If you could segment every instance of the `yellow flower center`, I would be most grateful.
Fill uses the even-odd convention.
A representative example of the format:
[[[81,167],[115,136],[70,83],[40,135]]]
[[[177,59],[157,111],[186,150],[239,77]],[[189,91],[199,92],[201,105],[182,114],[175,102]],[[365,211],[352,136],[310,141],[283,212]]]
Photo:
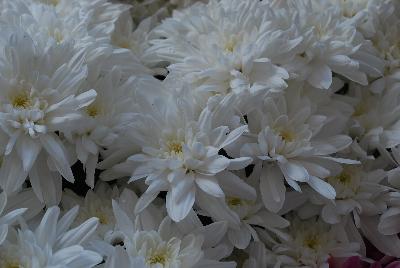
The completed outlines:
[[[344,167],[341,173],[335,176],[329,177],[327,178],[327,182],[335,188],[336,192],[336,200],[351,198],[358,193],[361,182],[362,176],[362,171],[361,167],[357,166],[344,166]]]
[[[23,268],[23,266],[17,261],[11,260],[13,261],[6,260],[5,263],[4,262],[2,266],[0,262],[0,266],[3,268]]]
[[[244,201],[239,198],[235,197],[227,197],[226,200],[228,205],[231,206],[239,206],[244,204]]]
[[[57,6],[60,2],[60,0],[42,0],[42,2],[48,5],[50,5]]]
[[[317,236],[315,234],[313,235],[309,235],[305,238],[304,242],[304,246],[308,247],[309,248],[315,250],[319,246],[320,242]]]
[[[105,225],[109,223],[109,221],[107,215],[105,215],[105,213],[100,212],[96,214],[95,217],[97,217],[99,219],[99,223],[103,225]]]
[[[350,174],[346,173],[342,173],[335,177],[341,184],[346,185],[351,183],[352,182],[352,178]]]
[[[131,48],[131,45],[129,41],[128,40],[125,40],[118,42],[117,45],[118,46],[122,48],[129,49]]]
[[[234,42],[231,41],[226,44],[225,45],[225,51],[232,53],[234,50],[235,46]]]
[[[295,134],[292,132],[288,130],[282,130],[280,133],[280,135],[284,141],[288,142],[292,142],[295,138]]]
[[[183,147],[181,143],[177,142],[171,142],[169,143],[168,144],[168,149],[171,154],[182,154],[183,152]]]
[[[164,253],[159,253],[154,255],[153,255],[148,259],[148,263],[154,265],[152,264],[156,264],[158,263],[164,265],[166,264],[167,259],[167,255]]]
[[[367,112],[367,108],[365,103],[361,101],[355,108],[353,114],[354,117],[360,116]]]
[[[11,104],[16,108],[24,108],[24,109],[28,108],[31,104],[31,99],[28,93],[26,92],[21,92],[11,97]]]
[[[86,110],[86,113],[91,117],[95,117],[99,114],[99,110],[98,107],[97,107],[94,105],[89,105]]]

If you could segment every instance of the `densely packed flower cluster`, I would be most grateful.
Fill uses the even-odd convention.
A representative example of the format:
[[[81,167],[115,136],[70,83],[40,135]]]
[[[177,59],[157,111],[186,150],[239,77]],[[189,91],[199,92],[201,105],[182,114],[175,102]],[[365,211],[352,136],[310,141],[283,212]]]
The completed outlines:
[[[235,268],[317,268],[362,266],[361,262],[377,267],[400,258],[400,65],[400,5],[398,0],[142,0],[138,1],[76,0],[0,0],[0,268]],[[372,264],[384,255],[386,261]]]

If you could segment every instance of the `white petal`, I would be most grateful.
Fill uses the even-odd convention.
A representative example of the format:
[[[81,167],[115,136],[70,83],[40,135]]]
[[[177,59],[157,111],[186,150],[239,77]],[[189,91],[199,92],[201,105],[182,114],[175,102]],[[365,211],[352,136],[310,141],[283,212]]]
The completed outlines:
[[[76,217],[78,214],[79,210],[79,206],[77,205],[75,206],[64,214],[60,219],[57,225],[57,237],[59,236],[68,230],[76,218]]]
[[[25,137],[21,139],[21,143],[17,145],[17,150],[19,154],[19,155],[22,160],[24,171],[29,171],[36,159],[42,147],[38,141],[33,140],[29,137]]]
[[[157,197],[161,190],[162,191],[167,190],[168,184],[164,181],[158,180],[153,182],[152,182],[148,189],[142,194],[138,200],[135,206],[135,214],[139,214],[141,212]]]
[[[0,170],[0,180],[1,188],[7,193],[12,193],[19,189],[26,179],[28,174],[24,170],[22,166],[22,161],[16,156],[16,152],[12,152],[9,156],[4,156],[2,164]]]
[[[257,196],[256,191],[253,187],[249,185],[243,180],[239,177],[233,173],[228,171],[223,171],[217,175],[220,184],[222,188],[227,195],[238,197],[242,199],[249,200],[255,200]]]
[[[228,237],[232,244],[239,249],[245,249],[249,245],[251,238],[251,233],[247,227],[246,224],[242,224],[240,228],[240,230],[236,230],[230,229],[228,232]]]
[[[346,164],[360,164],[360,161],[349,159],[340,158],[336,157],[329,157],[326,156],[322,157],[319,158],[329,160],[339,163]]]
[[[43,135],[45,136],[40,136],[40,140],[43,146],[52,158],[53,159],[57,169],[65,179],[71,182],[74,182],[74,177],[70,167],[70,165],[67,159],[66,152],[65,148],[59,140],[51,135]]]
[[[0,215],[2,214],[6,206],[7,202],[7,194],[5,192],[1,192],[0,195]]]
[[[202,190],[206,193],[216,197],[223,197],[225,196],[223,191],[220,187],[216,178],[211,176],[207,177],[207,176],[196,175],[195,180],[196,183],[199,187]]]
[[[0,217],[0,225],[5,224],[11,224],[28,209],[24,208],[21,208],[12,211],[8,213],[7,214]]]
[[[244,132],[248,131],[248,129],[247,125],[245,125],[240,127],[239,127],[231,131],[227,136],[225,140],[219,147],[219,148],[223,148],[237,140]]]
[[[219,221],[221,222],[215,222],[211,224],[204,226],[200,227],[199,230],[195,230],[195,234],[202,234],[205,240],[202,246],[204,248],[210,248],[218,245],[221,240],[225,235],[228,227],[227,223],[223,221]]]
[[[48,167],[44,156],[41,154],[38,159],[34,166],[30,169],[29,176],[30,180],[33,190],[40,201],[45,203],[48,206],[53,206],[57,205],[61,201],[62,189],[62,183],[61,176],[56,172],[51,172]]]
[[[5,225],[0,225],[0,245],[4,242],[7,236],[8,232],[8,225],[7,225],[3,224]]]
[[[238,170],[242,169],[246,167],[250,164],[252,163],[253,159],[250,157],[239,157],[241,158],[230,159],[230,163],[228,167],[226,168],[229,170]]]
[[[317,88],[323,89],[327,89],[331,86],[332,82],[332,73],[330,68],[326,65],[317,65],[313,70],[311,75],[309,76],[308,81],[311,85]]]
[[[136,267],[136,266],[130,263],[129,257],[125,249],[119,246],[117,246],[114,251],[113,255],[107,259],[105,266],[105,268],[115,268],[132,267]],[[142,267],[143,266],[138,266],[138,267]],[[143,265],[145,268],[144,264],[143,262]]]
[[[282,174],[278,168],[274,166],[269,165],[264,167],[263,168],[261,173],[260,184],[260,189],[262,200],[264,204],[267,209],[273,212],[278,212],[282,208],[284,203],[285,197],[286,188],[284,182],[284,178]]]
[[[79,108],[85,107],[89,105],[96,99],[97,93],[94,89],[92,89],[85,92],[80,94],[81,95],[76,96],[76,99],[79,103],[78,109]]]
[[[300,162],[294,161],[288,161],[284,163],[279,163],[279,167],[280,167],[285,178],[301,182],[305,182],[308,181],[309,177],[308,171],[306,170],[304,166],[302,166]]]
[[[361,221],[361,229],[366,238],[381,252],[387,255],[396,257],[400,257],[400,253],[399,251],[400,245],[400,241],[397,235],[384,235],[380,233],[377,229],[378,223],[378,217],[362,217],[360,223]]]
[[[125,233],[127,235],[128,235],[132,234],[135,230],[134,226],[131,219],[128,216],[120,207],[116,201],[112,200],[113,211],[118,229]]]
[[[172,188],[167,194],[166,199],[166,205],[168,213],[172,220],[178,222],[185,218],[188,214],[192,208],[195,200],[195,187],[194,187],[189,191],[182,197],[180,202],[177,202],[177,197],[178,195],[182,195],[182,193],[177,192],[176,189]]]
[[[23,208],[27,208],[28,209],[23,215],[23,219],[28,220],[39,214],[42,210],[44,206],[44,204],[40,202],[34,193],[33,190],[29,189],[25,189],[23,190],[17,194],[10,196],[7,201],[7,205],[5,209],[5,211],[12,211],[21,207]]]
[[[58,217],[60,213],[60,209],[59,208],[54,206],[55,207],[48,208],[40,223],[35,232],[35,234],[37,238],[38,244],[42,247],[46,247],[44,246],[48,243],[51,245],[55,242],[57,238],[56,234]]]
[[[231,161],[227,158],[223,156],[217,156],[217,157],[206,162],[204,166],[198,171],[200,172],[207,175],[211,175],[216,174],[224,170],[229,166],[230,162]]]
[[[196,194],[196,204],[197,204],[213,218],[217,220],[226,221],[228,222],[231,228],[237,228],[240,223],[240,219],[236,213],[229,209],[224,199],[219,199],[212,196],[206,194],[199,190]]]
[[[79,226],[68,231],[60,237],[55,245],[55,247],[63,248],[68,247],[75,245],[80,245],[89,239],[95,231],[100,221],[96,218],[90,218],[80,225]]]
[[[90,155],[87,160],[85,167],[86,174],[86,178],[85,182],[92,190],[94,187],[95,172],[98,160],[98,156],[96,155]]]
[[[308,182],[309,185],[316,191],[320,194],[328,199],[332,199],[331,200],[335,199],[336,195],[336,191],[335,190],[331,185],[324,181],[316,177],[312,176],[310,176],[310,180]]]
[[[394,235],[399,233],[400,231],[400,208],[394,207],[388,210],[381,216],[380,221],[378,227],[379,232],[380,232],[385,235]]]
[[[340,222],[341,220],[341,218],[336,211],[334,207],[334,204],[327,204],[329,205],[325,205],[322,210],[321,215],[324,221],[330,224],[336,224]]]
[[[85,250],[83,250],[77,257],[77,258],[69,263],[69,267],[80,268],[85,268],[94,267],[98,264],[99,264],[103,261],[103,257],[101,256],[97,253],[93,251]]]

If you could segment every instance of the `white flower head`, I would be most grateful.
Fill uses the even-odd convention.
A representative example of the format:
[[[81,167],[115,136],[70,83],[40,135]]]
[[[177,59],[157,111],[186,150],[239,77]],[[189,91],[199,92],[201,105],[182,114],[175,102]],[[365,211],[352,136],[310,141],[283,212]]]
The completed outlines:
[[[93,190],[88,190],[84,198],[78,196],[70,191],[65,191],[62,202],[61,203],[64,209],[70,209],[78,204],[80,207],[79,212],[74,221],[73,226],[79,226],[84,222],[91,218],[97,218],[99,223],[94,235],[97,238],[93,240],[104,241],[110,244],[114,244],[119,238],[116,228],[116,216],[112,204],[112,200],[118,200],[119,206],[131,219],[136,221],[137,225],[143,223],[146,229],[151,229],[154,225],[158,225],[164,214],[164,212],[150,205],[148,208],[138,215],[134,214],[134,208],[138,198],[135,193],[127,188],[122,190],[122,187],[113,186],[113,187],[108,186],[107,183],[99,181]],[[153,219],[154,224],[150,224],[149,218]]]
[[[73,229],[69,229],[72,222],[78,211],[77,207],[71,210],[58,220],[60,211],[58,207],[50,207],[44,215],[37,229],[31,230],[26,226],[15,231],[14,237],[10,235],[0,248],[0,267],[25,267],[29,268],[38,267],[54,267],[61,265],[71,267],[93,267],[102,261],[102,257],[95,252],[84,249],[82,245],[88,239],[97,227],[97,219],[92,218],[81,225]]]
[[[349,20],[342,16],[340,9],[336,4],[322,5],[317,1],[303,0],[299,1],[288,2],[288,15],[296,18],[290,22],[299,26],[299,30],[304,39],[302,48],[294,61],[284,66],[297,79],[306,81],[316,88],[328,89],[332,84],[334,72],[348,79],[363,85],[368,85],[367,75],[376,78],[382,76],[384,64],[378,57],[377,52],[373,50],[369,44],[357,30],[357,25],[355,20]]]
[[[254,94],[272,89],[279,90],[287,86],[285,81],[289,78],[289,73],[278,65],[288,62],[293,57],[302,38],[293,36],[294,27],[280,28],[280,18],[265,2],[255,1],[234,1],[211,1],[207,4],[196,4],[186,9],[174,13],[172,17],[163,21],[161,25],[155,28],[151,34],[154,38],[149,41],[153,44],[146,52],[145,59],[150,63],[167,61],[172,64],[167,67],[172,75],[182,76],[193,85],[196,91],[223,94],[249,92]]]
[[[290,239],[280,241],[282,242],[273,247],[268,260],[272,261],[271,265],[276,263],[280,267],[292,266],[295,267],[327,267],[328,260],[331,256],[336,257],[356,256],[359,249],[359,245],[356,243],[349,243],[346,237],[340,234],[334,227],[327,224],[320,220],[313,218],[306,220],[301,220],[297,218],[292,218],[289,229]]]
[[[260,198],[256,199],[256,192],[254,188],[247,184],[250,181],[258,182],[252,178],[246,178],[243,176],[238,177],[235,173],[225,174],[224,180],[221,180],[221,186],[225,193],[225,198],[218,198],[203,194],[199,194],[199,206],[202,210],[202,214],[208,215],[216,221],[225,221],[228,223],[227,238],[230,244],[239,249],[244,249],[248,247],[251,240],[259,241],[259,237],[257,233],[257,227],[262,226],[266,231],[274,233],[277,229],[285,228],[289,225],[288,221],[278,215],[266,210]]]
[[[336,162],[358,163],[357,162],[333,157],[331,155],[349,146],[352,140],[349,136],[339,134],[341,129],[334,130],[332,123],[337,124],[327,115],[318,113],[317,107],[313,106],[312,102],[300,88],[290,88],[283,94],[271,95],[266,97],[261,107],[255,109],[247,115],[250,134],[243,136],[241,143],[243,144],[240,150],[241,156],[253,156],[255,160],[254,172],[260,177],[260,191],[265,207],[274,212],[279,211],[283,205],[286,190],[285,181],[297,191],[301,191],[300,183],[307,183],[319,193],[329,199],[335,199],[335,192],[334,188],[321,179],[330,175],[329,167]]]
[[[399,130],[399,117],[397,112],[399,108],[398,104],[400,99],[399,96],[399,84],[396,84],[384,89],[378,94],[356,87],[351,87],[350,95],[353,99],[354,111],[352,118],[353,123],[350,127],[350,131],[351,135],[358,138],[360,142],[360,146],[366,150],[372,150],[379,147],[386,148],[392,148],[400,144],[400,141],[398,136]]]
[[[296,210],[302,215],[308,215],[314,211],[320,214],[321,218],[326,222],[330,224],[337,224],[343,222],[345,217],[352,215],[356,226],[358,228],[363,224],[360,220],[360,216],[373,216],[378,215],[386,211],[387,207],[384,195],[391,189],[382,184],[387,173],[382,170],[368,170],[362,165],[343,165],[338,174],[333,174],[325,179],[331,185],[332,185],[336,192],[336,196],[334,202],[318,195],[311,191],[305,190],[304,194],[308,196],[311,203],[305,205],[300,209]],[[322,208],[318,212],[316,206]],[[291,206],[296,206],[296,204],[291,204]]]
[[[175,221],[180,221],[188,214],[196,199],[196,192],[201,191],[216,197],[223,197],[224,193],[219,184],[220,177],[227,176],[222,171],[240,169],[248,165],[251,159],[247,157],[231,159],[219,154],[220,150],[236,140],[247,130],[247,126],[240,126],[231,130],[226,126],[213,127],[213,113],[208,108],[204,108],[200,114],[196,112],[190,100],[172,97],[168,99],[159,100],[152,104],[144,104],[149,113],[145,114],[137,114],[130,131],[132,139],[141,149],[141,153],[130,156],[127,161],[112,168],[119,173],[124,172],[131,175],[131,181],[146,178],[147,190],[140,198],[136,206],[136,212],[140,212],[151,202],[156,198],[160,191],[168,191],[166,199],[168,214]],[[103,179],[111,179],[115,178],[112,171],[102,173]]]
[[[120,135],[125,131],[132,120],[136,105],[134,101],[135,87],[135,78],[132,77],[123,82],[122,71],[115,68],[97,80],[93,85],[97,93],[96,99],[89,105],[83,109],[82,117],[76,125],[76,127],[68,130],[64,133],[69,142],[74,145],[77,158],[83,163],[86,173],[86,184],[92,188],[94,187],[94,177],[99,155],[105,148],[109,148],[116,143]]]
[[[74,122],[81,117],[79,110],[88,105],[96,98],[96,91],[90,90],[77,95],[77,90],[88,73],[81,53],[75,54],[70,50],[71,46],[52,47],[45,49],[40,48],[27,34],[19,29],[15,29],[16,32],[9,37],[0,58],[0,82],[2,89],[0,100],[2,104],[0,124],[3,131],[9,136],[5,152],[5,158],[1,169],[2,179],[1,184],[7,193],[16,191],[29,173],[33,188],[39,199],[43,201],[41,181],[46,180],[57,180],[47,167],[50,163],[51,170],[56,170],[66,179],[72,182],[74,179],[64,145],[57,134],[66,129],[74,128]],[[48,155],[52,157],[48,164],[45,162]],[[53,181],[50,185],[54,185]]]
[[[97,218],[99,223],[95,233],[103,240],[105,233],[114,229],[115,224],[115,220],[112,208],[112,199],[118,199],[120,194],[117,187],[110,188],[106,183],[99,182],[93,190],[88,190],[84,198],[78,196],[71,191],[65,191],[61,203],[64,209],[70,209],[78,204],[80,207],[79,212],[73,223],[74,226],[78,226],[87,220],[93,217]]]
[[[141,263],[141,268],[154,268],[158,267],[167,268],[183,267],[187,268],[204,267],[213,267],[213,265],[226,265],[222,267],[234,267],[234,263],[230,262],[219,263],[219,261],[208,256],[217,256],[216,252],[218,244],[226,232],[226,224],[222,222],[217,222],[204,227],[192,211],[187,218],[179,223],[173,223],[168,216],[161,223],[157,230],[143,230],[136,228],[133,223],[125,213],[121,210],[115,201],[113,205],[117,218],[119,230],[123,233],[124,239],[124,252],[119,249],[112,251],[112,255],[107,258],[106,267],[114,268],[118,262],[125,267],[130,267],[135,263]],[[115,255],[119,255],[120,261],[117,261]]]

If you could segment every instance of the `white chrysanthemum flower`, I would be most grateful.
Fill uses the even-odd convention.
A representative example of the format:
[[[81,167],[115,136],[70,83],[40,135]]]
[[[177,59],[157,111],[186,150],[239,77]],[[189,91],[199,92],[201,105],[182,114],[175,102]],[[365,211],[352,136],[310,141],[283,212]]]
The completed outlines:
[[[69,46],[51,47],[44,50],[38,47],[27,34],[16,28],[15,33],[10,36],[0,56],[0,82],[2,89],[0,94],[1,108],[0,124],[3,131],[9,136],[1,169],[1,184],[5,191],[10,193],[19,189],[28,174],[33,188],[38,197],[42,202],[47,189],[55,193],[62,189],[60,178],[51,173],[49,167],[53,170],[57,170],[64,178],[72,182],[74,179],[64,145],[57,134],[66,129],[74,128],[74,122],[81,117],[79,110],[88,105],[95,99],[96,93],[93,89],[78,95],[77,91],[88,73],[81,53],[74,55]],[[52,159],[46,159],[48,155]]]
[[[385,178],[386,174],[383,170],[364,171],[362,166],[354,165],[345,165],[341,173],[335,176],[331,176],[327,178],[327,182],[331,184],[335,188],[336,194],[336,199],[334,205],[332,202],[326,201],[321,213],[323,220],[331,224],[334,224],[340,222],[340,216],[345,216],[352,212],[356,221],[356,226],[360,225],[359,213],[370,216],[378,214],[382,212],[382,204],[377,201],[377,197],[389,189],[381,184],[382,180]]]
[[[204,226],[193,212],[184,220],[177,224],[173,223],[170,218],[166,217],[162,222],[157,230],[151,230],[147,231],[136,229],[127,215],[126,215],[114,201],[113,206],[116,214],[117,224],[124,237],[123,244],[124,242],[125,252],[117,249],[111,253],[119,255],[120,261],[117,262],[115,256],[108,256],[105,266],[109,268],[126,267],[132,267],[133,263],[141,264],[140,268],[173,268],[182,267],[186,268],[215,267],[235,267],[235,263],[229,262],[220,262],[207,256],[217,256],[217,245],[223,237],[226,231],[226,223],[219,222]],[[123,266],[114,266],[118,263]]]
[[[120,4],[111,3],[106,0],[98,0],[96,1],[86,0],[35,0],[35,2],[41,3],[49,6],[55,9],[58,14],[68,19],[72,13],[78,12],[81,19],[81,23],[85,25],[91,36],[98,37],[105,37],[109,38],[114,30],[115,24],[121,14],[130,8],[129,6]]]
[[[297,18],[289,23],[298,25],[298,31],[304,38],[302,49],[295,59],[284,66],[295,77],[301,80],[305,80],[313,86],[317,88],[328,89],[332,83],[332,73],[338,74],[362,85],[368,85],[367,75],[378,77],[382,76],[384,64],[379,58],[371,46],[356,29],[356,22],[343,17],[337,5],[321,5],[317,1],[302,0],[286,2],[290,11],[286,15]]]
[[[23,28],[31,37],[36,42],[42,47],[58,45],[75,40],[85,39],[89,34],[87,28],[87,23],[83,22],[77,9],[72,12],[66,17],[61,16],[56,11],[52,5],[47,5],[31,1],[23,1],[18,0],[14,1],[6,1],[6,8],[2,10],[2,18],[7,24]]]
[[[129,50],[116,48],[112,45],[112,37],[116,28],[115,24],[119,18],[124,19],[123,15],[127,9],[125,6],[108,3],[107,1],[60,1],[56,6],[38,1],[25,1],[17,0],[15,1],[7,1],[8,5],[2,12],[2,17],[6,25],[12,25],[24,29],[40,47],[62,46],[68,44],[73,47],[76,52],[84,50],[89,73],[88,82],[91,87],[103,73],[109,71],[117,65],[128,76],[135,74],[145,74],[150,73]]]
[[[93,188],[95,171],[100,153],[115,143],[121,134],[126,130],[127,126],[131,123],[135,109],[134,97],[135,91],[135,79],[133,76],[121,84],[122,74],[120,70],[115,68],[91,85],[96,88],[97,96],[94,102],[85,108],[82,117],[73,129],[64,133],[68,141],[75,146],[75,151],[77,157],[83,165],[86,172],[86,181],[87,185]]]
[[[334,202],[316,194],[312,191],[305,189],[304,193],[311,203],[307,203],[301,207],[300,198],[291,198],[285,207],[291,207],[295,208],[299,215],[303,217],[308,217],[312,215],[318,215],[326,222],[330,224],[337,224],[343,222],[346,217],[350,215],[354,219],[356,228],[360,228],[362,224],[360,220],[360,216],[371,216],[380,215],[388,209],[385,200],[385,194],[392,189],[382,184],[387,172],[380,170],[367,170],[364,165],[343,165],[339,172],[330,176],[325,179],[329,184],[333,186],[336,192],[336,197]]]
[[[112,170],[101,173],[102,179],[111,180],[122,174],[131,175],[131,181],[146,178],[146,183],[149,187],[139,200],[136,206],[136,212],[138,213],[154,200],[161,191],[167,191],[166,203],[169,216],[175,221],[179,221],[186,217],[196,200],[196,192],[201,191],[214,197],[225,197],[219,181],[229,180],[229,170],[242,169],[252,161],[249,157],[230,159],[218,153],[221,149],[234,142],[247,130],[247,126],[241,126],[231,130],[226,126],[213,126],[213,119],[215,114],[205,107],[199,115],[194,109],[194,105],[189,98],[178,98],[171,96],[170,98],[159,100],[152,104],[141,103],[146,109],[141,114],[137,114],[129,131],[131,141],[141,147],[141,153],[130,156],[127,161],[114,167]],[[231,97],[220,105],[229,105]],[[225,118],[229,121],[232,118]]]
[[[331,120],[336,119],[336,115],[329,115],[319,114],[317,109],[307,95],[303,96],[304,91],[300,89],[290,88],[283,94],[266,97],[262,105],[247,115],[250,134],[246,134],[242,139],[243,146],[240,150],[241,156],[253,156],[255,160],[255,166],[254,170],[260,178],[260,190],[262,199],[266,208],[274,212],[280,211],[284,202],[286,189],[285,181],[297,191],[301,191],[299,183],[307,183],[320,194],[329,199],[335,199],[335,189],[322,179],[330,175],[330,166],[336,162],[355,162],[344,159],[331,157],[331,155],[349,146],[353,140],[349,137],[340,133],[342,124]],[[330,122],[336,122],[332,126]]]
[[[332,226],[314,218],[307,220],[301,220],[297,218],[292,218],[289,230],[290,238],[287,240],[283,240],[272,248],[272,251],[267,253],[268,257],[269,265],[276,265],[273,267],[314,267],[312,268],[328,267],[328,259],[331,257],[346,257],[358,255],[359,245],[356,243],[349,243],[347,237],[345,237]]]
[[[63,196],[62,205],[65,209],[70,209],[77,205],[81,206],[78,214],[74,221],[73,226],[78,226],[89,219],[94,217],[99,219],[99,224],[94,234],[96,239],[102,241],[113,244],[118,237],[118,234],[114,235],[116,224],[115,214],[112,205],[112,200],[118,200],[119,205],[130,218],[137,221],[137,225],[146,220],[146,229],[150,229],[161,222],[163,216],[162,213],[151,206],[138,215],[134,215],[133,211],[138,198],[134,192],[126,188],[121,191],[116,186],[112,187],[103,182],[98,182],[93,190],[89,190],[86,194],[84,198],[78,196],[70,191],[66,191]],[[150,224],[150,222],[145,219],[154,218],[154,224]]]
[[[115,226],[115,220],[112,207],[112,199],[116,199],[119,197],[120,193],[117,187],[112,188],[103,183],[97,183],[94,190],[88,190],[84,198],[80,197],[71,191],[65,191],[61,203],[64,209],[70,209],[77,205],[80,207],[79,212],[73,223],[74,226],[78,226],[87,220],[94,217],[97,218],[99,223],[95,233],[103,239],[106,232],[113,230]]]
[[[260,240],[254,227],[259,226],[272,233],[282,228],[286,228],[290,223],[280,216],[266,210],[260,199],[255,200],[256,194],[254,188],[242,182],[240,187],[233,187],[229,184],[234,181],[246,181],[246,178],[242,178],[232,173],[226,175],[227,178],[221,186],[225,194],[225,198],[218,198],[203,194],[199,194],[199,205],[205,215],[208,215],[216,221],[224,221],[228,222],[227,240],[234,246],[239,249],[243,249],[247,248],[252,238],[256,241]]]
[[[353,21],[357,27],[362,33],[368,39],[372,37],[380,30],[379,23],[381,20],[393,14],[394,8],[393,1],[391,0],[328,0],[329,3],[339,7],[343,16]],[[315,2],[321,2],[319,1],[314,1]]]
[[[114,30],[114,25],[119,17],[128,7],[124,5],[112,4],[104,0],[100,1],[66,1],[62,0],[52,1],[45,0],[31,1],[25,1],[18,0],[14,1],[5,1],[5,8],[2,12],[3,19],[9,24],[17,24],[24,28],[33,38],[39,40],[45,44],[52,39],[55,43],[59,44],[65,41],[75,40],[78,44],[84,44],[89,37],[97,38],[97,42],[103,42],[103,39],[110,39],[111,35]],[[17,20],[23,16],[23,19]]]
[[[255,93],[271,89],[278,90],[287,87],[285,80],[289,78],[287,71],[279,66],[290,61],[296,53],[302,37],[294,36],[295,30],[295,25],[282,25],[282,18],[277,14],[263,1],[211,1],[207,4],[196,4],[184,10],[175,12],[172,18],[165,19],[161,25],[153,30],[151,43],[154,45],[148,49],[145,57],[149,63],[169,62],[168,70],[174,75],[183,77],[201,92],[205,92],[226,94],[232,92],[236,93],[247,92]]]
[[[389,88],[382,90],[380,94],[375,94],[361,88],[355,87],[350,88],[350,94],[354,99],[351,101],[354,106],[354,112],[352,116],[353,123],[350,127],[350,131],[351,135],[358,138],[362,147],[366,150],[372,150],[378,148],[392,148],[400,144],[399,135],[400,128],[399,105],[400,97],[399,84],[395,84]]]
[[[81,268],[93,267],[102,261],[102,257],[93,251],[85,250],[81,244],[88,240],[97,227],[97,219],[92,218],[81,225],[73,229],[69,229],[78,211],[77,207],[71,210],[59,219],[59,213],[60,211],[58,207],[52,207],[47,210],[38,226],[35,230],[29,230],[26,225],[17,230],[14,235],[10,234],[6,240],[0,247],[0,267],[25,267],[29,268],[40,267],[55,267],[59,266],[70,267],[83,267]]]

